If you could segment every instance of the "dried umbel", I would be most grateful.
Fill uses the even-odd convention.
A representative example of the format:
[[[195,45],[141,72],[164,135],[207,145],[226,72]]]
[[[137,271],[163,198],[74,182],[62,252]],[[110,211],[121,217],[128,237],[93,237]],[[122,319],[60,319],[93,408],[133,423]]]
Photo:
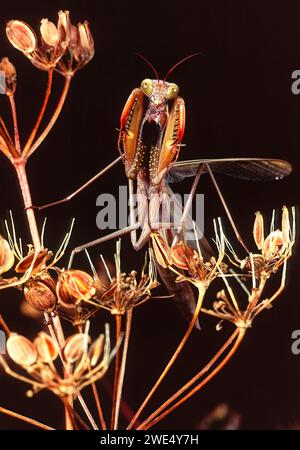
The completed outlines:
[[[230,269],[229,279],[225,273],[220,273],[225,285],[225,289],[220,290],[217,295],[217,299],[213,304],[212,309],[201,309],[205,313],[216,317],[223,321],[229,321],[235,324],[239,328],[247,328],[251,326],[255,317],[263,310],[269,308],[282,291],[285,285],[287,261],[292,254],[292,250],[295,240],[295,211],[293,207],[290,212],[286,207],[283,207],[281,229],[274,230],[274,216],[270,232],[266,238],[264,238],[264,221],[261,213],[256,213],[253,231],[254,238],[257,246],[262,252],[259,254],[251,254],[243,260],[239,260],[231,245],[226,241],[227,246],[234,258],[229,260],[233,265],[243,270],[243,272]],[[273,274],[279,271],[282,268],[281,281],[280,287],[271,295],[266,298],[263,298],[265,288],[268,281]],[[242,305],[236,294],[236,290],[231,287],[234,282],[241,288],[241,295],[247,293],[247,298]],[[290,225],[290,215],[292,218],[292,225]],[[246,286],[251,282],[251,286]]]
[[[106,289],[102,290],[101,295],[97,294],[95,298],[100,307],[108,310],[113,314],[123,315],[128,311],[148,300],[151,296],[151,292],[159,285],[156,274],[155,265],[151,251],[149,253],[149,264],[146,255],[144,267],[139,278],[137,271],[133,270],[128,274],[121,272],[120,251],[120,245],[117,244],[117,252],[115,256],[116,266],[116,277],[111,277],[111,281]]]
[[[25,22],[18,20],[12,20],[7,23],[6,30],[7,37],[13,46],[19,50],[31,61],[33,65],[39,69],[47,71],[57,68],[58,72],[67,77],[72,77],[76,71],[82,68],[91,60],[94,55],[94,42],[87,22],[81,23],[76,26],[70,23],[69,11],[59,11],[57,25],[45,18],[41,19],[40,32],[41,37],[39,42],[37,36],[30,26]],[[66,55],[65,61],[61,61],[64,55]]]
[[[247,272],[253,272],[257,278],[261,275],[267,276],[276,271],[286,260],[290,256],[295,240],[295,210],[293,207],[290,212],[286,206],[282,207],[281,229],[274,229],[274,216],[273,219],[270,231],[266,238],[264,236],[264,222],[263,217],[260,212],[256,213],[253,230],[253,234],[255,242],[260,253],[254,253],[249,255],[244,260],[240,260],[234,252],[232,252],[232,247],[229,246],[230,250],[233,255],[235,260],[239,263],[240,267]]]
[[[101,334],[95,341],[90,344],[91,340],[87,332],[75,334],[69,337],[66,341],[62,354],[65,376],[62,377],[55,365],[58,359],[58,345],[52,338],[52,337],[44,332],[40,332],[33,343],[25,337],[15,333],[11,334],[7,342],[7,351],[8,355],[14,362],[27,372],[27,377],[17,373],[10,368],[2,356],[0,354],[0,363],[8,374],[31,385],[33,390],[28,393],[31,395],[44,389],[48,389],[61,398],[73,396],[74,398],[79,394],[80,390],[103,377],[107,371],[111,360],[114,356],[116,349],[111,352],[110,341],[109,326],[105,325],[105,334]]]
[[[39,69],[47,71],[56,67],[56,65],[65,52],[70,42],[70,30],[69,11],[60,11],[57,25],[51,22],[47,19],[42,19],[40,28],[41,40],[40,44],[38,43],[38,39],[35,33],[27,23],[17,20],[12,20],[7,23],[6,30],[7,37],[13,46],[19,50]]]
[[[1,85],[1,91],[4,87],[5,93],[7,95],[13,95],[16,89],[17,77],[16,70],[14,66],[9,60],[6,56],[0,61],[0,75],[3,74],[5,82],[4,86]]]
[[[168,268],[178,274],[177,282],[180,282],[185,280],[190,282],[196,286],[207,288],[213,280],[219,275],[218,268],[222,265],[222,261],[224,257],[224,237],[220,221],[219,224],[220,235],[216,235],[216,241],[218,249],[218,258],[212,257],[206,262],[203,256],[197,239],[195,248],[188,244],[183,237],[177,236],[170,245],[162,234],[158,233],[152,233],[151,236],[154,253],[159,264],[164,268]]]

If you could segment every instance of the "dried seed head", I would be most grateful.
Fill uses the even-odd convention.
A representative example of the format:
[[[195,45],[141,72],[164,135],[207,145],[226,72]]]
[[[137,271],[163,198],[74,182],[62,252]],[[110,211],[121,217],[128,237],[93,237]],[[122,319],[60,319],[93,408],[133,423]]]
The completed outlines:
[[[17,364],[26,367],[30,366],[36,362],[37,358],[37,351],[35,347],[32,342],[25,337],[16,333],[12,333],[9,337],[7,341],[6,348],[7,346],[7,352],[11,359]]]
[[[66,361],[71,364],[77,361],[83,354],[85,350],[85,343],[86,335],[82,333],[77,333],[67,339],[63,350],[63,354]]]
[[[103,352],[104,346],[104,335],[100,335],[93,343],[90,348],[89,353],[89,355],[90,363],[92,367],[96,366],[96,365],[100,359],[101,356]]]
[[[16,20],[12,20],[7,23],[6,29],[6,33],[9,40],[12,45],[19,50],[25,53],[33,53],[37,46],[37,40],[36,36],[34,32],[28,24],[22,21]]]
[[[33,250],[30,251],[27,256],[20,260],[18,264],[16,265],[15,270],[18,273],[25,273],[31,266],[33,262],[32,272],[32,273],[36,273],[40,271],[41,269],[52,256],[52,252],[48,251],[49,250],[45,248],[43,249],[42,249],[37,253]],[[34,259],[34,264],[33,261]]]
[[[0,235],[0,275],[6,272],[13,266],[14,262],[14,255],[7,241]]]
[[[57,28],[53,22],[51,22],[47,19],[42,19],[41,22],[40,30],[43,41],[49,46],[52,47],[56,47],[60,41],[60,37],[59,32]]]
[[[55,292],[47,284],[40,280],[29,280],[26,284],[24,290],[24,294],[25,298],[30,305],[36,310],[43,312],[49,312],[54,310],[57,302],[57,298]]]
[[[258,249],[261,251],[264,240],[264,222],[262,214],[260,212],[256,212],[255,216],[256,215],[254,223],[253,232],[254,239]]]
[[[3,57],[0,63],[0,72],[4,73],[5,81],[5,93],[8,95],[13,95],[16,89],[16,70],[14,66],[9,60],[7,57]]]
[[[280,255],[284,252],[286,245],[282,231],[279,230],[275,230],[268,235],[263,244],[262,250],[262,254],[264,258],[268,260],[272,258]]]
[[[40,332],[34,341],[34,345],[37,351],[38,355],[38,359],[45,363],[48,363],[55,360],[57,358],[58,354],[57,345],[56,347],[55,343],[52,338],[48,334],[44,332]]]
[[[68,307],[72,307],[75,305],[79,304],[82,300],[85,301],[89,300],[95,295],[96,291],[93,278],[87,273],[83,271],[71,269],[61,273],[58,281],[56,290],[58,299],[63,306]]]

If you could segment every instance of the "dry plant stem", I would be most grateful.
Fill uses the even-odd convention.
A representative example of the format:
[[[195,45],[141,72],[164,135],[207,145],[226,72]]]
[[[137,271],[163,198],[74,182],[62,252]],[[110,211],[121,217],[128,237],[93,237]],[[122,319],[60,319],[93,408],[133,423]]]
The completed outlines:
[[[244,328],[237,328],[231,337],[227,341],[220,351],[222,354],[237,335],[237,337],[231,349],[227,354],[212,372],[191,390],[188,393],[160,415],[146,425],[142,424],[139,429],[147,430],[153,426],[176,409],[194,395],[219,373],[222,368],[228,363],[239,347],[245,335],[246,329]],[[181,391],[185,390],[199,378],[208,370],[211,365],[212,361],[209,362],[196,376],[181,389]],[[178,397],[177,392],[174,397]],[[214,357],[214,361],[216,360]]]
[[[120,361],[120,346],[116,352],[115,361],[114,383],[113,392],[112,406],[111,421],[111,429],[115,429],[113,427],[116,409],[116,400],[118,381],[119,377]],[[119,341],[121,336],[122,317],[120,314],[116,314],[115,316],[116,332],[116,346]]]
[[[85,413],[91,424],[93,429],[95,430],[99,430],[99,429],[93,418],[93,417],[90,412],[80,392],[77,397]]]
[[[40,135],[35,142],[31,147],[26,156],[27,158],[33,154],[34,152],[41,144],[50,132],[59,116],[62,109],[68,93],[72,77],[70,76],[66,76],[65,78],[65,82],[63,90],[56,108],[53,115],[48,124],[44,130]]]
[[[9,95],[9,99],[11,108],[13,121],[14,127],[15,149],[16,148],[18,154],[21,155],[21,149],[19,132],[18,128],[18,124],[16,107],[13,93],[12,95]]]
[[[0,315],[0,325],[4,331],[7,336],[11,335],[10,334],[10,330],[6,322],[1,314]]]
[[[100,422],[102,430],[107,430],[107,426],[105,420],[101,404],[99,396],[97,389],[97,387],[95,383],[92,383],[92,388],[95,401]]]
[[[25,422],[42,429],[47,430],[55,430],[55,429],[44,424],[35,420],[17,413],[7,409],[0,407],[0,413],[2,413],[17,419]]]
[[[163,371],[153,387],[152,388],[142,404],[131,421],[127,428],[128,430],[132,429],[132,428],[147,404],[173,365],[182,350],[192,331],[194,327],[200,311],[206,290],[203,285],[198,285],[198,298],[197,303],[193,317],[185,334],[179,344],[176,350]]]
[[[30,149],[31,145],[33,142],[37,132],[45,113],[48,103],[51,92],[52,83],[53,77],[53,69],[48,70],[48,77],[47,86],[44,99],[43,104],[36,122],[34,127],[27,141],[23,150],[23,155],[25,158]]]
[[[116,393],[116,401],[115,414],[113,418],[113,424],[112,429],[117,431],[118,426],[120,410],[122,395],[124,380],[126,366],[128,350],[130,336],[131,332],[132,314],[132,310],[128,310],[126,316],[126,324],[124,340],[122,358],[120,367]]]

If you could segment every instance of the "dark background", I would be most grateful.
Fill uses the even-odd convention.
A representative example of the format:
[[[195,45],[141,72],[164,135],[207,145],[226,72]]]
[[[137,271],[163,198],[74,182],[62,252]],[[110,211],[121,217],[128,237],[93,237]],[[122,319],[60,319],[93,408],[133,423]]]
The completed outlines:
[[[240,228],[250,244],[254,211],[260,209],[269,218],[273,207],[280,209],[282,205],[299,205],[299,160],[300,129],[299,124],[300,97],[291,93],[291,73],[300,67],[300,6],[295,2],[216,1],[152,2],[108,2],[90,1],[70,2],[62,1],[19,3],[1,5],[1,55],[8,55],[18,70],[17,104],[22,138],[26,139],[41,104],[47,74],[37,70],[17,51],[12,48],[6,39],[4,28],[7,19],[23,19],[38,29],[40,18],[47,17],[55,22],[58,9],[70,9],[73,22],[89,19],[96,46],[96,55],[92,62],[75,77],[63,113],[46,141],[30,161],[28,169],[34,202],[40,204],[54,200],[70,192],[117,156],[117,129],[121,111],[129,93],[146,77],[152,77],[151,70],[133,54],[138,51],[151,60],[162,75],[180,58],[197,51],[204,53],[178,68],[170,78],[179,85],[187,110],[187,123],[181,159],[248,156],[285,158],[294,165],[294,173],[284,181],[259,184],[219,177],[220,184]],[[300,327],[299,284],[299,255],[290,262],[287,288],[272,310],[259,316],[235,358],[202,392],[160,424],[164,429],[195,428],[205,415],[219,403],[224,402],[241,415],[243,428],[279,428],[296,427],[300,422],[300,396],[299,391],[300,357],[291,353],[291,332]],[[137,408],[187,327],[171,301],[153,301],[136,310],[125,388],[125,396],[133,408]],[[73,216],[78,220],[69,248],[100,236],[95,221],[97,210],[95,199],[102,192],[117,193],[119,184],[127,184],[121,164],[70,203],[47,211],[46,246],[56,249]],[[202,331],[194,333],[186,350],[151,406],[164,398],[199,368],[224,340],[230,326],[216,333],[214,321],[204,318]],[[25,397],[26,386],[0,375],[0,405],[29,415],[55,427],[62,427],[62,410],[56,399],[50,394],[42,393],[30,400]],[[0,160],[0,186],[1,200],[0,217],[5,218],[9,209],[13,210],[18,231],[23,237],[26,232],[19,194],[14,173],[3,156]],[[12,291],[1,292],[0,308],[12,329],[31,337],[41,328],[39,323],[20,314],[21,293]],[[206,235],[212,236],[211,219],[225,213],[207,179],[202,181],[199,189],[205,193]],[[134,253],[127,237],[123,242],[123,263],[128,270],[140,267],[144,255]],[[23,424],[1,415],[0,428],[29,428]],[[59,75],[54,80],[52,106],[58,97],[63,81]],[[105,320],[112,320],[102,312],[94,322],[94,332],[100,331]],[[103,245],[101,251],[108,260],[113,259],[114,243]],[[3,95],[0,108],[9,123],[5,99]],[[178,185],[178,191],[187,192],[190,181]],[[91,252],[96,265],[99,257],[99,248]],[[78,266],[87,267],[84,258],[78,258]]]

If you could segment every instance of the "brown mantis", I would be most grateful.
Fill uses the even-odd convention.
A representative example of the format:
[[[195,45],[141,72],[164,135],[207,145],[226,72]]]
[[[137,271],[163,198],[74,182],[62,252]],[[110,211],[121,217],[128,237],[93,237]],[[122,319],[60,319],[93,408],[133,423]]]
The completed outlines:
[[[193,229],[192,221],[189,212],[201,174],[208,172],[220,198],[238,239],[243,246],[248,251],[242,240],[212,172],[214,172],[256,181],[282,178],[292,172],[289,162],[273,159],[249,158],[203,159],[188,161],[177,161],[181,147],[185,124],[185,106],[183,98],[178,96],[179,90],[178,85],[165,81],[170,74],[179,64],[195,55],[191,55],[175,64],[169,71],[164,79],[160,79],[155,68],[143,57],[153,70],[156,79],[144,79],[140,87],[133,90],[128,99],[121,115],[118,145],[120,156],[67,197],[37,208],[42,209],[69,201],[122,160],[128,180],[129,190],[130,222],[128,227],[77,247],[72,251],[69,268],[72,264],[74,255],[86,249],[129,233],[134,249],[139,250],[148,242],[152,231],[159,229],[160,233],[168,234],[168,241],[178,239],[186,228]],[[182,213],[178,229],[174,233],[174,217],[167,223],[162,223],[162,210],[167,204],[167,200],[173,194],[168,182],[179,181],[187,177],[195,177],[188,200]],[[191,305],[192,292],[186,283],[175,285],[174,280],[170,280],[170,274],[160,272],[171,292],[176,293],[177,299]],[[210,247],[198,229],[196,239],[200,237],[200,247],[204,254],[211,255]],[[134,206],[134,180],[137,181],[138,221],[135,217]],[[175,202],[175,215],[178,214],[178,206]],[[137,236],[137,229],[141,229],[140,237]]]

